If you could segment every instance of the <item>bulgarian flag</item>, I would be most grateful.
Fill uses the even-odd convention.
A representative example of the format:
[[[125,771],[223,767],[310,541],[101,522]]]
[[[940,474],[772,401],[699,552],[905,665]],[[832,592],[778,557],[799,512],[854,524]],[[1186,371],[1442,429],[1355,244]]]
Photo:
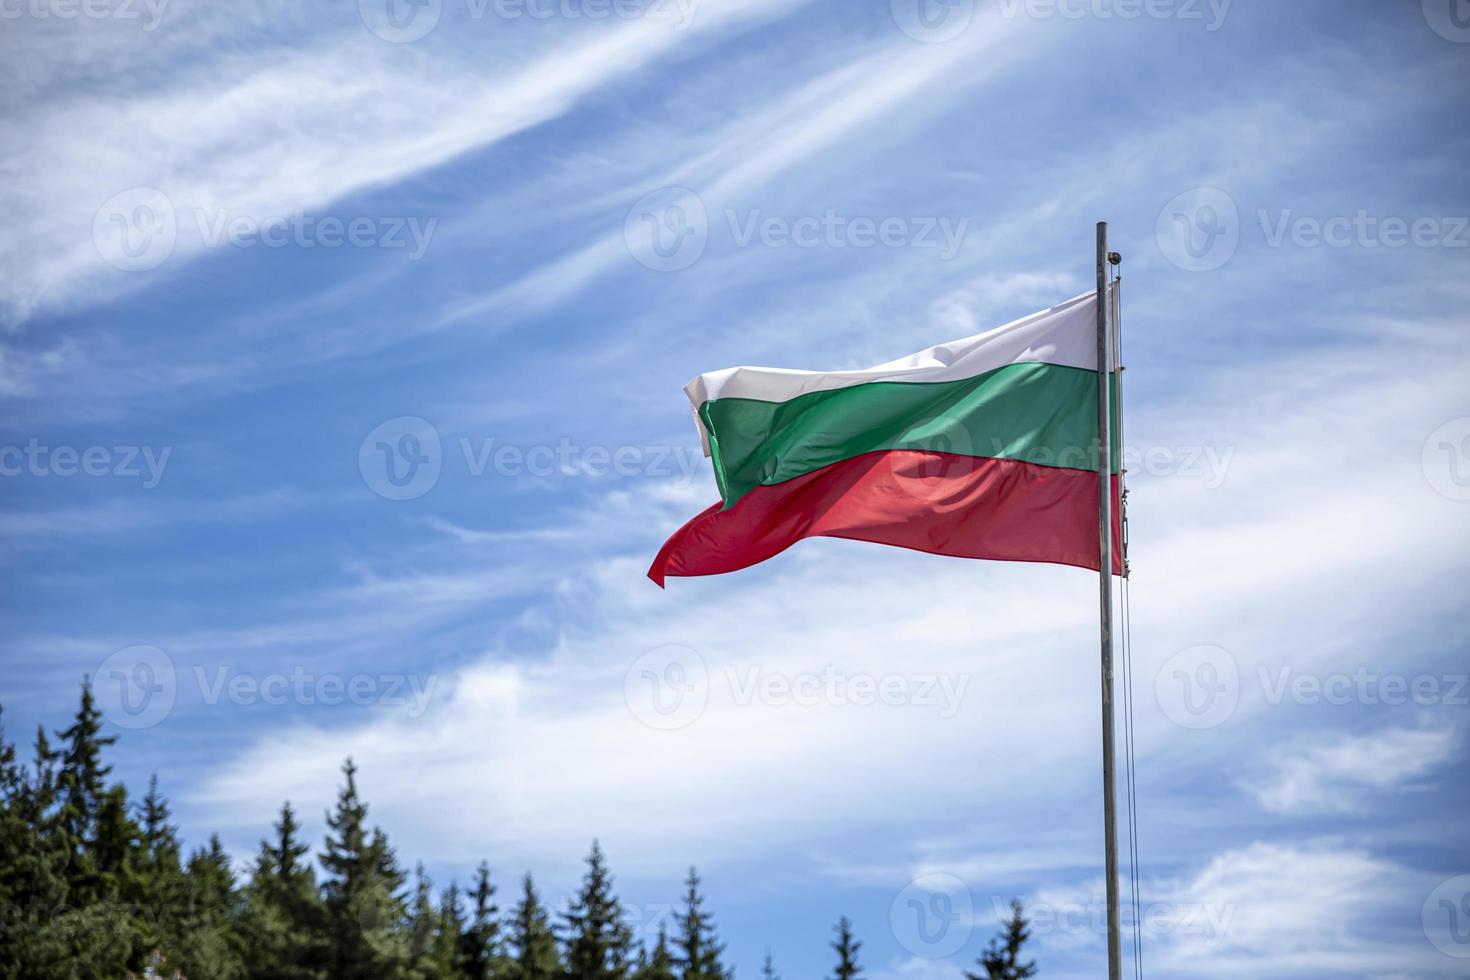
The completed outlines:
[[[940,345],[867,370],[830,372],[740,367],[703,374],[686,387],[707,456],[712,460],[721,500],[683,526],[663,545],[648,574],[661,587],[668,576],[703,576],[737,571],[772,558],[804,538],[823,536],[858,540],[960,558],[1057,563],[1100,571],[1099,396],[1096,290],[978,336]],[[1116,440],[1117,402],[1113,397],[1113,572],[1123,574]]]

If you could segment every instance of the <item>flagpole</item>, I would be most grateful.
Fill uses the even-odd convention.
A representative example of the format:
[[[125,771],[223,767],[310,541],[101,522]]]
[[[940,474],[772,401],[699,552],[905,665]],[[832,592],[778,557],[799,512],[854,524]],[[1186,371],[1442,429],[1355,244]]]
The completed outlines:
[[[1112,421],[1111,346],[1109,333],[1107,292],[1109,255],[1107,222],[1100,222],[1097,227],[1097,340],[1099,391],[1100,577],[1100,611],[1103,775],[1106,870],[1106,903],[1109,980],[1121,980],[1121,941],[1116,816],[1113,682],[1112,572],[1113,568]]]

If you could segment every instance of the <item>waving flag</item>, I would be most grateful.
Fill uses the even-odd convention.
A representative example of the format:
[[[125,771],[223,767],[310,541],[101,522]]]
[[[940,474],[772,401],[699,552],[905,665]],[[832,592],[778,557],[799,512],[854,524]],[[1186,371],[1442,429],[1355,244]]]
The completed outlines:
[[[676,531],[659,553],[648,574],[661,587],[668,577],[729,573],[765,561],[808,536],[847,538],[955,557],[1056,563],[1100,570],[1098,423],[1097,291],[977,336],[938,346],[864,371],[824,372],[742,367],[703,374],[686,387],[707,455],[711,457],[722,500]],[[1114,556],[1121,556],[1119,511],[1113,507]],[[1110,480],[1117,495],[1116,465]]]

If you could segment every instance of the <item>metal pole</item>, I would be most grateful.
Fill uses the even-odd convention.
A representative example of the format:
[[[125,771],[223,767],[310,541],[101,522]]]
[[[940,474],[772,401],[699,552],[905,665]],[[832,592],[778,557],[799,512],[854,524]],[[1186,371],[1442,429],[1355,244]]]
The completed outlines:
[[[1099,390],[1100,575],[1100,607],[1103,775],[1106,869],[1106,900],[1109,980],[1121,980],[1121,941],[1116,817],[1113,681],[1112,575],[1113,567],[1112,527],[1113,519],[1112,466],[1111,346],[1108,328],[1108,227],[1105,221],[1097,225],[1097,343]]]

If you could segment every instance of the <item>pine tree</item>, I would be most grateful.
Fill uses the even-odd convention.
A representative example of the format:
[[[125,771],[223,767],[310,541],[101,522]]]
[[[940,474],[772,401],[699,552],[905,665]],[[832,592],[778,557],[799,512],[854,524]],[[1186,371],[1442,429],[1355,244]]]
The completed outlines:
[[[139,816],[140,834],[138,865],[141,902],[153,923],[163,922],[170,910],[178,904],[183,891],[183,872],[177,828],[170,823],[171,811],[159,788],[156,774],[150,778],[149,790],[142,803]],[[160,937],[150,934],[150,939],[156,944]]]
[[[95,703],[89,678],[84,678],[79,709],[71,726],[57,734],[64,746],[60,753],[56,786],[58,797],[57,825],[67,854],[66,877],[70,892],[68,898],[72,905],[92,905],[104,899],[89,853],[95,831],[97,815],[106,787],[105,781],[112,768],[101,763],[101,749],[116,743],[116,736],[101,736],[101,713]]]
[[[98,802],[92,838],[87,847],[86,862],[91,871],[90,887],[87,892],[97,915],[106,916],[112,932],[113,950],[121,955],[130,969],[142,969],[149,952],[148,915],[154,911],[140,908],[143,887],[141,831],[130,815],[126,791],[122,785],[115,785],[105,790]]]
[[[419,863],[415,870],[414,896],[410,916],[410,955],[416,961],[427,957],[431,951],[437,924],[437,913],[432,900],[432,884],[425,872],[423,864]]]
[[[57,831],[54,807],[56,799],[55,755],[42,727],[38,727],[34,747],[34,763],[30,773],[12,764],[6,776],[5,837],[12,842],[5,863],[0,865],[0,892],[5,893],[10,913],[0,925],[0,975],[18,977],[53,976],[72,961],[72,927],[81,919],[81,913],[66,910],[67,887],[64,874],[69,856]]]
[[[499,910],[494,901],[495,888],[491,882],[488,864],[483,862],[478,866],[474,887],[469,895],[472,905],[472,912],[469,922],[462,930],[459,943],[458,958],[460,971],[465,980],[491,980],[499,953]]]
[[[508,980],[551,980],[560,976],[561,969],[554,937],[549,925],[549,917],[535,890],[532,877],[529,873],[524,876],[522,898],[512,911],[506,924],[511,956],[506,973]]]
[[[457,886],[451,885],[437,904],[433,901],[432,884],[421,863],[416,867],[414,894],[409,925],[409,944],[410,966],[408,974],[413,980],[461,980],[457,959],[457,948],[464,923]]]
[[[275,826],[275,841],[262,840],[250,882],[245,892],[242,932],[247,942],[247,963],[252,980],[324,980],[329,951],[325,930],[325,915],[312,866],[307,857],[310,847],[298,838],[299,829],[293,809],[287,801]]]
[[[727,974],[720,961],[724,946],[718,942],[712,918],[703,908],[704,900],[699,891],[700,879],[695,868],[691,866],[686,883],[685,907],[679,917],[680,934],[676,941],[679,954],[676,958],[680,980],[726,980]]]
[[[50,876],[50,885],[43,883],[47,869],[41,851],[31,785],[23,766],[18,763],[15,746],[6,742],[0,725],[0,907],[8,913],[0,918],[0,977],[21,977],[38,973],[40,964],[46,957],[39,925],[49,897],[60,892],[60,876]],[[52,950],[52,957],[60,958],[63,950],[58,946]]]
[[[846,916],[842,916],[834,930],[837,934],[837,939],[829,945],[839,956],[833,980],[855,980],[862,975],[862,970],[857,961],[857,957],[863,943],[854,940],[850,921]]]
[[[612,881],[600,845],[594,840],[587,862],[588,868],[579,892],[563,915],[563,929],[565,948],[565,976],[570,980],[620,980],[627,975],[632,936],[626,924],[621,906],[612,891]]]
[[[50,937],[42,945],[60,945],[78,975],[120,975],[143,963],[142,936],[126,903],[131,900],[137,829],[129,816],[125,789],[106,785],[112,767],[102,763],[102,750],[116,742],[116,736],[101,736],[102,716],[94,701],[90,681],[84,678],[79,708],[71,727],[57,733],[63,747],[54,753],[42,738],[38,742],[39,789],[46,799],[38,813],[44,849],[59,859],[62,895],[59,914],[51,915],[41,930]]]
[[[331,951],[330,975],[336,980],[390,980],[403,974],[410,951],[403,927],[407,914],[400,892],[405,878],[381,830],[367,830],[368,807],[359,797],[355,782],[356,767],[349,758],[344,765],[345,785],[340,789],[336,810],[326,818],[331,832],[320,860],[327,875],[324,887]]]
[[[781,980],[775,969],[771,952],[768,947],[765,953],[762,965],[762,980]]]
[[[236,882],[229,858],[217,836],[212,836],[207,848],[200,848],[191,855],[185,871],[186,897],[178,928],[178,946],[170,958],[188,980],[238,980],[245,977],[244,947],[239,930],[240,906]]]
[[[441,896],[436,912],[436,922],[429,959],[430,967],[427,975],[444,980],[460,980],[466,975],[461,965],[461,953],[466,924],[461,902],[461,892],[453,881]]]
[[[1021,950],[1031,934],[1024,916],[1022,902],[1014,899],[1011,904],[1011,918],[1002,925],[1002,930],[991,942],[978,962],[985,972],[981,974],[966,973],[967,980],[1025,980],[1038,974],[1035,960],[1024,964],[1020,962]]]
[[[640,958],[640,963],[634,980],[677,980],[677,966],[673,955],[669,947],[666,927],[660,922],[657,940],[651,953],[645,950]]]

